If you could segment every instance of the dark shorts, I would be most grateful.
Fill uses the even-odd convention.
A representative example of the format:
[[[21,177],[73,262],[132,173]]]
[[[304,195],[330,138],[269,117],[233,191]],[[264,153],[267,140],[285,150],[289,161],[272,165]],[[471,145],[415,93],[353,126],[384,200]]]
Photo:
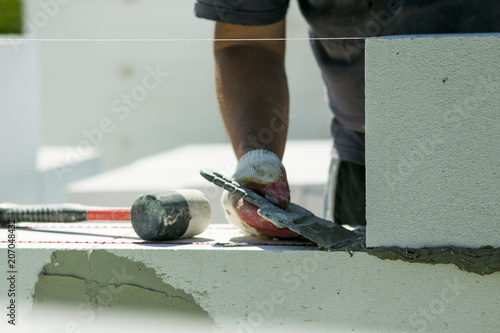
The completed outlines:
[[[365,173],[365,166],[345,161],[341,161],[339,167],[337,179],[337,184],[335,192],[335,198],[334,221],[340,224],[347,224],[353,226],[366,226],[366,196]]]
[[[365,173],[365,167],[361,165],[344,161],[339,162],[334,160],[330,172],[330,178],[328,184],[328,192],[325,203],[327,207],[325,211],[325,218],[332,220],[336,223],[353,226],[366,226],[366,196]]]

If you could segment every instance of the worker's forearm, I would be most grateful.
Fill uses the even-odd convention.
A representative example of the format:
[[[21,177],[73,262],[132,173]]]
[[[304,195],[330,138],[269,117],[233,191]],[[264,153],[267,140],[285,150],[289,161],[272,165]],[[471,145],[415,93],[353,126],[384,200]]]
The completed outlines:
[[[233,45],[228,47],[218,48],[215,53],[216,69],[216,82],[217,94],[224,123],[236,155],[239,159],[246,152],[256,149],[265,149],[276,153],[281,159],[284,152],[288,127],[288,110],[289,106],[288,90],[283,55],[265,47],[248,45]]]

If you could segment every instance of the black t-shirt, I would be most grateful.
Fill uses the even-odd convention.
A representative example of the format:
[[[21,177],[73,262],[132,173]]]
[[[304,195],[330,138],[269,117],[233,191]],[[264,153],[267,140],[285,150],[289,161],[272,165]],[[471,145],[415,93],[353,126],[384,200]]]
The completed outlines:
[[[490,0],[298,0],[301,11],[310,26],[310,37],[368,37],[394,35],[465,33],[500,32],[500,1]],[[331,127],[335,150],[341,160],[364,165],[364,40],[342,39],[344,40],[311,40],[311,44],[328,92],[329,105],[334,115]],[[278,22],[286,16],[289,0],[197,0],[195,6],[195,16],[225,23],[243,25],[264,25]]]

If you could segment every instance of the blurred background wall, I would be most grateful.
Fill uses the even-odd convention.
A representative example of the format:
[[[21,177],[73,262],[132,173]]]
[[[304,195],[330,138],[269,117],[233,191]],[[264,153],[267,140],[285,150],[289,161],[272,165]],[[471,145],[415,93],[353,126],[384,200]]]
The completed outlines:
[[[41,144],[46,145],[77,145],[83,140],[90,141],[102,150],[101,165],[103,171],[148,155],[187,143],[212,142],[228,142],[219,114],[214,91],[212,44],[207,41],[191,42],[43,42],[39,44],[41,113]],[[213,22],[193,17],[193,1],[179,0],[27,0],[25,14],[25,34],[29,37],[44,38],[213,38]],[[308,41],[289,41],[287,47],[287,63],[291,94],[291,120],[290,138],[301,139],[327,138],[330,115],[324,100],[324,91],[319,71],[315,65]],[[307,27],[298,10],[296,2],[292,1],[288,19],[288,37],[307,37]],[[160,84],[144,94],[143,81],[151,70],[167,73]],[[101,139],[96,130],[104,117],[112,123]],[[46,23],[41,18],[41,12],[46,12],[49,18]],[[125,94],[131,97],[128,103]]]
[[[62,201],[65,187],[68,183],[128,164],[138,159],[190,143],[228,143],[219,112],[214,90],[212,42],[208,41],[171,41],[167,42],[133,41],[104,42],[91,39],[208,39],[213,37],[214,22],[197,18],[193,14],[194,2],[185,0],[19,0],[0,0],[0,14],[5,13],[0,38],[0,108],[4,121],[0,123],[0,145],[5,161],[0,167],[0,200],[24,203]],[[289,139],[324,139],[329,137],[329,123],[331,116],[325,101],[323,83],[307,40],[287,41],[287,70],[291,95]],[[287,22],[287,37],[307,38],[308,30],[295,1],[291,1]],[[51,41],[25,42],[7,41],[11,37],[34,39],[90,39],[86,41]],[[25,20],[21,26],[18,15],[19,10]]]

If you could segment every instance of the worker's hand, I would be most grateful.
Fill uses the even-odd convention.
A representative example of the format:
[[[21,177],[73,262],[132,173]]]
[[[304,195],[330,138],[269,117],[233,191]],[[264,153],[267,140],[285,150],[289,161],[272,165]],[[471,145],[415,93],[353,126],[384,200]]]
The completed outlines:
[[[237,168],[232,178],[247,188],[260,195],[281,208],[286,208],[290,202],[290,192],[286,175],[285,169],[277,155],[269,151],[260,149],[251,151],[242,156],[239,161]],[[229,192],[225,191],[222,197],[222,204],[228,221],[237,226],[243,231],[252,235],[274,237],[297,237],[298,235],[287,228],[279,228],[272,223],[259,216],[257,212],[257,207],[234,195]]]

